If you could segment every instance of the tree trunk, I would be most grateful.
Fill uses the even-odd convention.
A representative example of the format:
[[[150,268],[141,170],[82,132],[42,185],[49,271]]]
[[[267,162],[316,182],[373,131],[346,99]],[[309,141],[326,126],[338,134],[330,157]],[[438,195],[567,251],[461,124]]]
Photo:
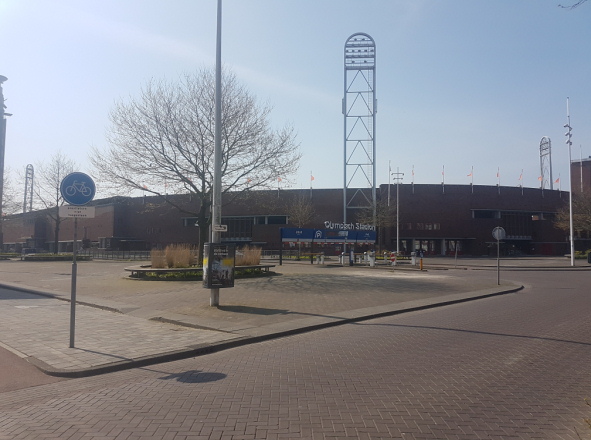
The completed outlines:
[[[58,253],[59,239],[60,226],[61,220],[59,216],[59,206],[57,206],[56,209],[55,225],[54,234],[54,248],[53,253],[56,254]]]
[[[198,264],[202,266],[204,254],[204,244],[210,241],[210,228],[209,228],[211,221],[207,216],[209,205],[205,200],[202,200],[199,212],[198,213],[199,237],[198,260]]]

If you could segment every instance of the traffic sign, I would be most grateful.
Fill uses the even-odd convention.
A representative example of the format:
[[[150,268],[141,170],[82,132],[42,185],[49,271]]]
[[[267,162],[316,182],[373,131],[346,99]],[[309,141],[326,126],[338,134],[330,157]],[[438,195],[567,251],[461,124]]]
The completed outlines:
[[[81,206],[63,205],[59,207],[59,217],[64,218],[68,217],[71,218],[95,218],[95,206]]]
[[[505,239],[506,235],[504,228],[500,227],[495,227],[492,232],[493,237],[497,240],[501,240]]]
[[[227,225],[212,225],[213,231],[216,232],[227,232]]]
[[[96,190],[95,184],[91,177],[86,174],[79,172],[73,172],[65,177],[61,182],[60,187],[60,191],[63,198],[66,202],[72,205],[84,205],[91,201],[94,197]]]

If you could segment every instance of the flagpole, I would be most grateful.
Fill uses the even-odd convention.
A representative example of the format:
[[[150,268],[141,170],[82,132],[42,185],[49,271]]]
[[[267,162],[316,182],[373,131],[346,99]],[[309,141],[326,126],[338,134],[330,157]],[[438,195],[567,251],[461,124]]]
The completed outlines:
[[[473,168],[474,168],[472,165],[471,170],[471,174],[470,172],[471,178],[471,192],[473,195]]]
[[[411,184],[412,182],[411,188],[412,186],[412,194],[414,194],[414,174],[415,176],[414,169],[414,165],[412,165],[412,180]]]
[[[582,194],[583,192],[583,172],[582,153],[582,145],[580,145],[580,190]]]
[[[443,164],[442,171],[442,194],[445,194],[445,179],[444,170],[444,166]]]
[[[391,188],[390,190],[391,182],[391,162],[389,159],[388,164],[388,199],[387,204],[388,208],[390,206],[391,194]]]

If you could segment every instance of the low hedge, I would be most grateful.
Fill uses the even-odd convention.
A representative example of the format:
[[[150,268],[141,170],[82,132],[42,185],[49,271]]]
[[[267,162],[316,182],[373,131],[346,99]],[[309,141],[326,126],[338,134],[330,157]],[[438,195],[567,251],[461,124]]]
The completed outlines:
[[[73,261],[73,254],[28,254],[21,257],[22,261]],[[77,255],[77,261],[88,261],[92,260],[92,256],[81,256]]]

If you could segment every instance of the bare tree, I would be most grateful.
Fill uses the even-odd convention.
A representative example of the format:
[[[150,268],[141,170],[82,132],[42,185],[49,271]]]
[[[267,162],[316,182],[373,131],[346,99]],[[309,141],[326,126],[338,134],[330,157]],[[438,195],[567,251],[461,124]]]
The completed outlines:
[[[203,69],[195,74],[184,76],[179,82],[151,81],[142,90],[138,98],[116,104],[110,114],[111,127],[108,136],[110,146],[103,150],[93,149],[91,159],[99,181],[113,189],[141,190],[161,197],[180,211],[197,217],[200,230],[200,260],[202,254],[203,244],[207,241],[213,182],[213,172],[215,109],[215,73],[213,69]],[[271,108],[259,104],[238,82],[233,74],[225,72],[222,79],[222,192],[236,194],[252,188],[270,188],[279,176],[284,179],[296,172],[300,156],[293,129],[287,126],[276,131],[271,128],[269,120]],[[193,195],[194,206],[177,205],[174,197],[165,197],[166,193],[171,194],[189,193]]]
[[[591,192],[586,192],[573,195],[573,229],[581,235],[585,233],[591,234]],[[557,213],[554,225],[561,230],[568,231],[570,230],[570,209],[568,204],[565,204]]]
[[[379,238],[378,247],[380,251],[385,244],[383,240],[386,228],[396,225],[396,206],[389,206],[387,202],[379,200],[376,205],[376,213],[374,218],[373,207],[362,209],[357,213],[357,220],[361,223],[375,225]]]
[[[3,215],[7,215],[14,214],[19,212],[20,204],[18,198],[16,189],[13,181],[11,178],[11,172],[10,168],[5,168],[3,177],[4,183],[3,181],[2,206],[2,211]]]
[[[306,190],[303,192],[298,192],[292,197],[285,201],[286,212],[288,213],[289,219],[289,223],[298,228],[302,228],[311,223],[315,215],[315,211],[311,202],[311,199]],[[298,252],[297,259],[301,259],[301,242],[298,241]]]
[[[313,220],[315,215],[315,211],[310,197],[307,193],[307,189],[303,192],[299,192],[292,198],[286,202],[286,211],[289,217],[289,223],[294,225],[295,227],[300,228],[310,224]]]
[[[49,162],[39,164],[35,166],[36,171],[34,188],[35,204],[43,209],[47,209],[48,214],[54,224],[54,253],[58,252],[59,237],[60,227],[62,220],[59,215],[59,207],[64,204],[60,189],[60,185],[63,178],[74,171],[77,164],[59,151],[50,158]]]

